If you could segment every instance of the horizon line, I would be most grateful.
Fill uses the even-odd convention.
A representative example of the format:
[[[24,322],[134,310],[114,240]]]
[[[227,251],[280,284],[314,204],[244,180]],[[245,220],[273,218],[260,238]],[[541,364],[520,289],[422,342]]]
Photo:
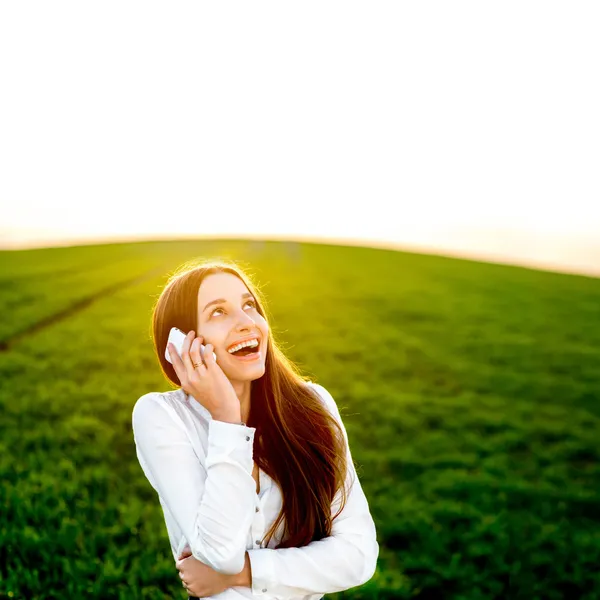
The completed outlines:
[[[493,253],[475,250],[462,250],[416,243],[365,238],[326,236],[315,236],[296,234],[253,234],[249,233],[195,234],[149,234],[107,235],[81,238],[73,237],[42,240],[27,240],[4,244],[0,240],[0,251],[21,251],[96,245],[106,245],[124,243],[138,243],[180,241],[207,241],[214,240],[227,241],[265,241],[308,243],[327,245],[361,247],[443,257],[522,268],[545,272],[596,278],[600,278],[600,265],[595,268],[578,268],[534,259],[506,257]]]

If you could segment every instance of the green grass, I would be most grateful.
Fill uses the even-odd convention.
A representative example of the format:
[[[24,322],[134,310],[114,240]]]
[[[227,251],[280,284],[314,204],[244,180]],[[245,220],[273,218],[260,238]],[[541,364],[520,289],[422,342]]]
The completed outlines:
[[[376,522],[381,550],[376,574],[366,585],[328,598],[512,598],[600,598],[600,279],[461,260],[382,250],[312,244],[232,241],[176,241],[1,252],[0,290],[0,524],[0,598],[187,598],[173,563],[160,504],[137,463],[131,430],[131,410],[137,398],[146,392],[171,389],[155,362],[149,334],[151,307],[170,273],[183,262],[198,257],[230,257],[251,268],[267,296],[273,329],[291,358],[314,380],[325,385],[337,401],[345,421],[355,461]]]

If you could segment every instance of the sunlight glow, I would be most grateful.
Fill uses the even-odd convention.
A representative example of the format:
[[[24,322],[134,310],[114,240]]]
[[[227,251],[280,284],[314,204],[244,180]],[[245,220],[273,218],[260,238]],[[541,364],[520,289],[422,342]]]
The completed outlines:
[[[137,239],[176,236],[211,236],[322,239],[417,249],[600,274],[600,112],[600,85],[596,73],[600,44],[596,25],[600,9],[592,3],[435,3],[367,3],[237,4],[180,3],[176,7],[138,2],[58,3],[4,3],[0,9],[0,52],[11,59],[1,62],[0,135],[0,243],[4,248],[116,239]]]

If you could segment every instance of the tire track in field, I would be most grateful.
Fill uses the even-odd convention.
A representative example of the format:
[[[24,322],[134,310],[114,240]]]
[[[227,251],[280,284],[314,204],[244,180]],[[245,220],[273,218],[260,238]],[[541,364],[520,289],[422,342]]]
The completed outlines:
[[[127,288],[143,282],[165,271],[172,263],[166,263],[143,273],[131,279],[113,284],[96,292],[92,295],[82,299],[60,311],[44,318],[28,329],[18,333],[3,341],[0,341],[0,353],[6,352],[23,337],[28,336],[73,316],[77,313],[86,309],[94,303]]]
[[[16,281],[20,283],[20,280],[45,279],[53,278],[57,276],[61,276],[80,273],[82,269],[93,269],[106,265],[106,261],[104,259],[91,263],[83,263],[61,268],[56,270],[52,270],[37,272],[29,272],[13,274],[0,277],[0,289]]]

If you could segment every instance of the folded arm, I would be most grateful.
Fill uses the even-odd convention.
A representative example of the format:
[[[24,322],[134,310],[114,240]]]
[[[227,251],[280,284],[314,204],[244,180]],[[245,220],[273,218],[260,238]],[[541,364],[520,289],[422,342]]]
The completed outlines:
[[[369,580],[375,573],[379,551],[375,525],[369,510],[369,506],[356,472],[348,443],[347,433],[335,402],[327,390],[320,385],[312,384],[341,424],[346,441],[348,468],[346,485],[349,490],[346,504],[342,512],[333,521],[331,535],[302,547],[274,549],[266,548],[249,549],[246,566],[239,579],[240,585],[251,587],[253,595],[268,595],[283,599],[306,595],[314,595],[318,599],[324,594],[339,592],[362,584]],[[341,496],[339,491],[332,505],[332,517],[339,509]]]
[[[174,410],[158,392],[145,394],[137,401],[132,414],[132,423],[137,456],[145,474],[181,529],[195,558],[219,572],[233,575],[241,572],[244,566],[247,534],[254,516],[256,501],[255,482],[252,476],[254,428],[216,420],[209,420],[207,455],[200,457],[196,454],[183,424]]]

